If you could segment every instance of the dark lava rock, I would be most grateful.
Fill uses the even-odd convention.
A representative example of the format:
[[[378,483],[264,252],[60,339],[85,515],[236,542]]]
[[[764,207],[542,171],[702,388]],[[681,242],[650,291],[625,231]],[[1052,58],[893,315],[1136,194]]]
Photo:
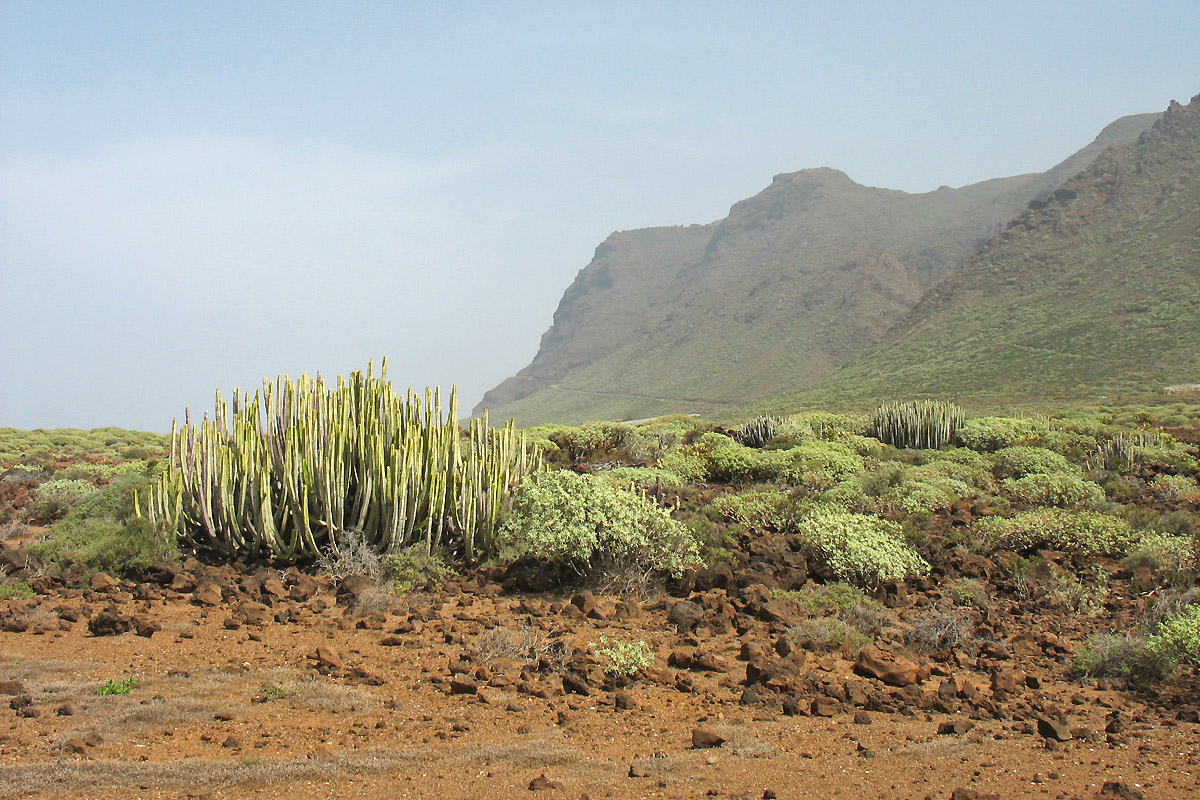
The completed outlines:
[[[711,731],[705,729],[697,728],[692,731],[692,749],[718,748],[722,746],[726,740],[719,735]]]
[[[1097,795],[1097,798],[1116,798],[1119,800],[1145,800],[1144,796],[1141,792],[1126,784],[1119,782],[1112,781],[1105,782]]]
[[[102,611],[88,622],[88,629],[95,636],[119,635],[132,630],[135,626],[134,620],[110,609]]]
[[[968,719],[959,719],[961,720],[948,721],[944,722],[939,725],[937,733],[940,735],[959,735],[967,733],[975,727],[975,723]]]
[[[562,788],[562,784],[556,781],[549,779],[543,774],[531,780],[528,786],[528,791],[550,790]]]
[[[842,711],[843,707],[841,702],[834,698],[828,697],[818,697],[813,699],[810,709],[812,715],[820,717],[831,717]]]
[[[1070,741],[1073,737],[1069,724],[1065,719],[1044,716],[1038,718],[1036,725],[1038,734],[1045,738],[1061,742]]]
[[[668,613],[668,621],[672,624],[677,626],[681,631],[696,628],[703,616],[703,609],[699,604],[689,601],[681,601],[674,604]]]

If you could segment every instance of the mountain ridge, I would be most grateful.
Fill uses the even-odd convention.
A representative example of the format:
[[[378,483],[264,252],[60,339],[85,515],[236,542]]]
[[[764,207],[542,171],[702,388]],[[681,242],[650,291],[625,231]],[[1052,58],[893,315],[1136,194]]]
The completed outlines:
[[[776,175],[764,191],[732,205],[726,218],[702,225],[617,232],[607,237],[565,293],[530,365],[488,392],[477,408],[523,422],[645,416],[676,410],[700,411],[747,405],[819,381],[886,334],[929,291],[1033,201],[1043,197],[1113,144],[1128,142],[1160,115],[1144,114],[1121,118],[1105,127],[1091,143],[1046,172],[997,178],[961,187],[914,194],[859,185],[838,169],[820,167]]]

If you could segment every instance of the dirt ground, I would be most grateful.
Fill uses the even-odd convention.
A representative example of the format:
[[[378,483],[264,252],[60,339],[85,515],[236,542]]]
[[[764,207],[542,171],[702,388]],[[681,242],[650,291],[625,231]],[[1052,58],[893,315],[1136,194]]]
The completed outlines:
[[[484,573],[392,600],[368,584],[263,568],[249,572],[191,561],[136,583],[99,576],[72,587],[70,578],[32,580],[37,596],[0,601],[0,798],[473,798],[845,798],[1200,798],[1200,702],[1190,675],[1147,696],[1101,681],[1070,681],[1065,666],[1084,632],[1006,601],[1001,590],[975,617],[985,641],[959,652],[917,656],[893,645],[888,623],[864,653],[809,651],[785,635],[803,613],[751,581],[717,571],[640,600],[578,593],[526,593],[497,573]],[[656,663],[626,682],[608,675],[596,649],[605,642],[647,642]],[[934,588],[902,587],[883,597],[892,622],[925,612],[922,588]],[[102,685],[129,680],[128,694],[99,694]],[[1117,574],[1114,586],[1134,602],[1137,594]],[[21,553],[4,541],[9,564]]]

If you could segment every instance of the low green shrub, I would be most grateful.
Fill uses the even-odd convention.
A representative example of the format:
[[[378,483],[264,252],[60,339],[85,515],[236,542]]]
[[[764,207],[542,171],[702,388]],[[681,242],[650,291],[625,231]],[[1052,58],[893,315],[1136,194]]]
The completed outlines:
[[[1164,663],[1148,649],[1145,636],[1129,633],[1102,633],[1089,636],[1085,643],[1075,655],[1071,672],[1077,677],[1112,678],[1136,681],[1148,681],[1160,679],[1164,671]]]
[[[996,517],[981,519],[976,524],[977,531],[989,539],[997,549],[1026,550],[1041,547],[1048,547],[1056,550],[1075,551],[1095,555],[1121,555],[1136,539],[1134,531],[1125,520],[1102,513],[1090,511],[1074,511],[1056,508],[1042,508],[1016,514],[1008,519]]]
[[[33,597],[35,594],[31,587],[25,582],[8,578],[0,574],[0,600],[6,600]]]
[[[956,438],[963,446],[977,451],[992,452],[1008,447],[1026,444],[1038,444],[1043,440],[1049,430],[1045,424],[1036,420],[990,416],[968,419],[958,428]]]
[[[708,480],[709,462],[708,454],[689,446],[685,446],[670,452],[658,461],[659,468],[677,476],[685,483],[696,483]]]
[[[685,481],[677,474],[664,468],[644,467],[619,467],[613,469],[592,473],[599,479],[619,488],[638,490],[653,491],[659,488],[664,489],[673,489],[682,486]]]
[[[854,476],[865,468],[864,459],[848,446],[839,442],[823,441],[812,441],[780,453],[786,454],[791,463],[788,477],[791,484],[819,490],[831,488],[842,480]]]
[[[140,680],[131,677],[120,680],[110,680],[96,690],[96,694],[102,696],[109,696],[129,694],[131,690],[140,686]]]
[[[1179,586],[1188,586],[1194,583],[1197,569],[1197,542],[1190,536],[1172,536],[1159,533],[1149,533],[1141,537],[1129,548],[1127,557],[1122,561],[1122,566],[1131,571],[1144,567],[1151,569],[1165,584]]]
[[[1200,605],[1193,605],[1183,613],[1162,622],[1157,629],[1147,640],[1147,649],[1166,664],[1169,670],[1181,665],[1200,666]]]
[[[786,528],[790,519],[788,494],[775,490],[765,490],[724,496],[716,500],[710,507],[721,519],[743,525],[754,530],[766,530],[781,531]]]
[[[841,650],[850,655],[855,655],[873,641],[871,637],[865,634],[847,622],[837,617],[825,617],[804,621],[788,629],[786,634],[804,650],[821,651]]]
[[[1076,475],[1061,473],[1054,474],[1034,473],[1018,478],[1008,478],[1002,482],[1005,492],[1016,501],[1030,505],[1054,506],[1064,508],[1084,508],[1098,506],[1106,497],[1099,486]]]
[[[55,479],[42,484],[38,488],[33,499],[25,509],[29,520],[37,522],[53,522],[65,516],[72,508],[100,492],[91,482],[77,479]]]
[[[598,645],[593,645],[594,654],[607,662],[604,666],[605,673],[616,678],[629,679],[653,665],[655,658],[654,653],[644,640],[630,641],[617,641],[601,635]]]
[[[1019,445],[1002,448],[993,454],[994,469],[996,476],[1018,478],[1032,474],[1070,474],[1077,473],[1078,469],[1072,466],[1064,456],[1041,447]]]
[[[583,574],[605,562],[628,560],[646,567],[678,575],[686,565],[698,562],[698,547],[688,529],[646,498],[612,486],[591,476],[558,470],[525,477],[515,494],[512,513],[500,530],[499,536],[503,544],[518,551],[567,564]]]
[[[133,518],[122,522],[108,518],[86,518],[53,527],[44,540],[30,545],[29,551],[43,561],[59,565],[80,564],[94,571],[102,571],[115,575],[144,570],[154,566],[178,560],[179,554],[172,537],[163,529],[144,519]]]
[[[1195,478],[1182,475],[1158,474],[1149,484],[1151,489],[1162,498],[1170,502],[1180,502],[1200,504],[1200,485]]]
[[[846,583],[831,583],[789,591],[775,589],[770,592],[773,597],[790,600],[797,603],[802,609],[811,614],[818,614],[830,612],[838,614],[846,614],[856,607],[860,606],[875,610],[882,608],[879,603],[866,595],[860,588]]]
[[[441,553],[437,551],[428,552],[423,544],[419,543],[401,551],[387,556],[383,558],[380,570],[382,580],[391,583],[393,593],[400,593],[439,585],[452,575],[453,571],[446,563]]]
[[[868,515],[815,509],[802,516],[798,526],[798,535],[808,549],[825,563],[838,579],[859,585],[872,586],[928,573],[929,565],[905,542],[900,524]]]

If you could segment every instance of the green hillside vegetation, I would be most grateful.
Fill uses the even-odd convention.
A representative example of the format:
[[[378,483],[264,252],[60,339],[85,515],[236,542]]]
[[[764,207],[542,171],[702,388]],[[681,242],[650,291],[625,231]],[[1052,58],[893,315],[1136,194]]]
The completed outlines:
[[[642,418],[672,411],[730,411],[814,383],[884,335],[932,288],[1030,202],[1088,165],[1108,144],[1132,141],[1158,115],[1139,115],[1111,124],[1092,144],[1046,173],[997,179],[965,187],[917,194],[861,186],[836,169],[813,169],[777,176],[761,194],[734,205],[726,219],[706,225],[629,231],[610,235],[565,293],[533,363],[485,395],[481,406],[525,424],[547,421],[574,422],[598,418]]]
[[[1136,143],[1109,149],[1085,171],[1027,209],[952,276],[931,291],[886,339],[888,345],[872,347],[816,387],[780,398],[780,408],[849,396],[865,399],[909,395],[1040,397],[1129,393],[1200,381],[1200,349],[1197,345],[1200,298],[1200,98],[1185,106],[1175,105]]]

